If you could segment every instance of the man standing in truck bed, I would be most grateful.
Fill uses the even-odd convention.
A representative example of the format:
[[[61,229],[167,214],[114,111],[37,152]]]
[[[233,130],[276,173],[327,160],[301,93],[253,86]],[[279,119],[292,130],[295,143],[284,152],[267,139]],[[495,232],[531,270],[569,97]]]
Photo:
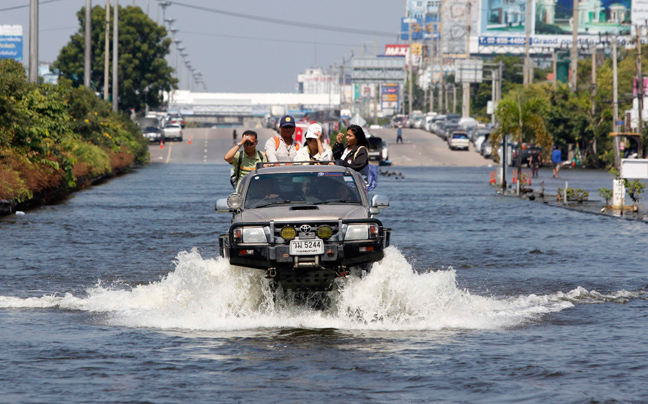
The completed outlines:
[[[284,115],[280,120],[279,126],[280,128],[280,136],[274,136],[267,141],[265,145],[265,152],[269,163],[270,162],[292,162],[299,149],[299,145],[294,141],[293,136],[296,128],[294,118],[290,115]]]

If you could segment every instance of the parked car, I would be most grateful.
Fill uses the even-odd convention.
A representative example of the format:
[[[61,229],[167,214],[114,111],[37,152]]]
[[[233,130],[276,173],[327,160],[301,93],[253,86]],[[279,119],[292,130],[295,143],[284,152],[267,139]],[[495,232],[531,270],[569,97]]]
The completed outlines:
[[[377,161],[380,163],[388,160],[388,147],[386,142],[382,140],[382,138],[374,136],[368,136],[367,140],[369,144],[368,151],[370,161]]]
[[[476,152],[481,154],[482,145],[483,145],[485,141],[489,138],[490,134],[490,132],[486,132],[488,133],[482,133],[477,135],[477,139],[476,137],[474,144]]]
[[[492,156],[492,146],[489,138],[483,142],[483,143],[481,147],[480,154],[485,158],[491,158]]]
[[[157,127],[153,126],[149,126],[145,128],[142,131],[143,136],[149,140],[149,142],[159,142],[164,141],[164,135],[162,131]]]
[[[469,141],[467,133],[464,131],[452,131],[448,136],[447,141],[448,145],[451,150],[459,149],[468,150],[469,148]]]
[[[165,140],[172,139],[180,141],[184,140],[183,139],[183,134],[181,126],[178,124],[173,123],[170,123],[166,124],[163,131]]]
[[[384,249],[389,246],[390,232],[375,216],[390,205],[388,199],[380,195],[368,196],[362,177],[359,173],[346,167],[335,165],[296,165],[259,168],[242,179],[237,192],[224,199],[219,199],[216,204],[217,212],[232,213],[232,223],[227,232],[219,236],[220,254],[232,265],[254,268],[264,271],[274,290],[279,288],[302,293],[325,292],[333,289],[349,275],[358,277],[371,270],[371,264],[384,258]]]

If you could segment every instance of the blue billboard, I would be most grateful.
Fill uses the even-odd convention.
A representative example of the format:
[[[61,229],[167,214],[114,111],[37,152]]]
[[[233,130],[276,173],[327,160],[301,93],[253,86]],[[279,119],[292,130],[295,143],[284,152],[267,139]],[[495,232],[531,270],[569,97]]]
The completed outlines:
[[[401,40],[408,40],[410,32],[410,23],[411,25],[411,30],[412,40],[430,39],[434,34],[434,38],[438,38],[438,17],[435,15],[428,15],[424,18],[406,17],[401,18]]]
[[[23,40],[22,36],[14,35],[0,35],[0,59],[13,59],[19,62],[23,61]]]

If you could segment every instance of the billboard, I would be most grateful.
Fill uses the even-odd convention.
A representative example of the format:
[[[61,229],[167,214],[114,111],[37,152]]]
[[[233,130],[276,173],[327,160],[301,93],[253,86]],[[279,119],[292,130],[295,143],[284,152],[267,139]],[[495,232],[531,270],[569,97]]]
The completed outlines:
[[[433,34],[435,38],[438,36],[438,19],[436,15],[428,15],[424,18],[406,17],[401,18],[401,40],[408,40],[410,33],[410,23],[411,25],[411,39],[414,40],[431,39]]]
[[[399,83],[389,83],[387,84],[383,84],[381,90],[381,99],[382,109],[397,109],[399,100]]]
[[[0,59],[13,59],[19,62],[23,61],[23,44],[22,25],[0,25]]]
[[[494,45],[503,45],[524,46],[526,42],[526,30],[528,22],[530,30],[530,46],[560,47],[562,45],[570,45],[572,41],[573,19],[573,0],[482,0],[478,43],[483,46]],[[587,41],[587,36],[596,37],[607,34],[621,36],[630,34],[630,22],[632,19],[633,9],[643,1],[648,5],[648,0],[635,0],[633,5],[631,0],[581,0],[577,15],[579,39]],[[531,19],[527,22],[527,4],[531,5],[530,15]],[[640,6],[636,12],[646,9]]]
[[[385,47],[385,56],[401,56],[405,57],[405,64],[408,68],[409,58],[409,44],[386,44]],[[412,53],[412,66],[420,66],[422,61],[422,45],[419,43],[414,43],[411,45]]]

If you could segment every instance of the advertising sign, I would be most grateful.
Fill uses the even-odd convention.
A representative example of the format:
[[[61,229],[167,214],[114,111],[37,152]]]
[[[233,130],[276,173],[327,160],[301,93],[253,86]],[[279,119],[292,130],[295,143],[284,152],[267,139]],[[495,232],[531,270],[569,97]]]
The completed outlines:
[[[432,15],[428,15],[424,18],[405,17],[401,19],[401,40],[408,40],[410,33],[410,23],[411,25],[411,39],[414,40],[430,39],[434,35],[435,39],[438,35],[438,25],[437,17]]]
[[[0,59],[13,59],[19,62],[23,60],[23,48],[22,25],[0,25]]]
[[[385,47],[385,56],[405,56],[405,61],[406,67],[408,67],[409,61],[409,44],[386,44]],[[419,42],[419,44],[412,44],[412,66],[420,66],[422,59],[422,46]]]
[[[484,46],[493,45],[524,46],[526,41],[526,5],[531,3],[530,46],[539,46],[558,47],[571,44],[572,40],[573,0],[482,0],[480,22],[479,45]],[[630,34],[630,22],[643,11],[648,16],[648,0],[581,0],[577,15],[579,40],[588,41],[588,35],[591,40],[598,39],[598,35],[612,35],[621,36]]]
[[[381,90],[381,99],[382,109],[396,109],[398,105],[399,97],[399,83],[390,83],[388,84],[383,84]]]

